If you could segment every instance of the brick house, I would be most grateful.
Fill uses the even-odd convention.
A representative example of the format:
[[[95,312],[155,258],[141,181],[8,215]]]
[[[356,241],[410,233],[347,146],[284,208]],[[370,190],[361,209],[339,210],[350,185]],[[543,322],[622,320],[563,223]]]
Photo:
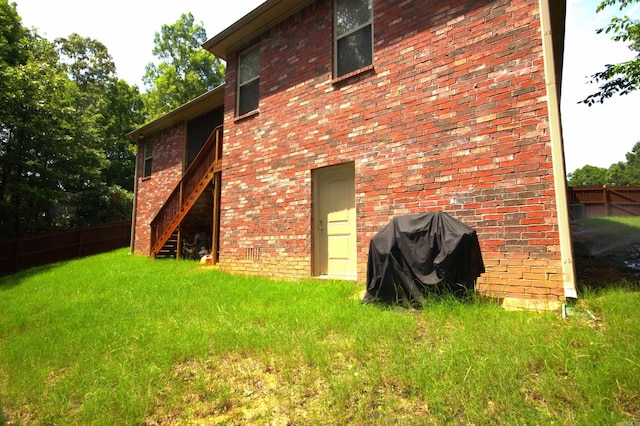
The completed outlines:
[[[286,278],[339,277],[365,282],[369,239],[394,216],[427,211],[443,211],[477,230],[486,270],[477,283],[477,291],[521,307],[539,304],[548,307],[576,294],[568,218],[559,103],[566,2],[543,0],[375,0],[269,0],[204,44],[204,48],[227,62],[226,84],[129,134],[138,144],[133,252],[158,256],[162,250],[180,254],[165,243],[199,233],[208,235],[215,262],[226,271]],[[181,193],[173,202],[170,193]]]

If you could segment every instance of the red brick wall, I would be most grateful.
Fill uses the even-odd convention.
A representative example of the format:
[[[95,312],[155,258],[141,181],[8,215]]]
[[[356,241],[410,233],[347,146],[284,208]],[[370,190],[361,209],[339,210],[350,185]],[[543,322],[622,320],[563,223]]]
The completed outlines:
[[[225,109],[225,135],[221,222],[221,266],[231,271],[292,278],[309,277],[312,266],[311,216],[312,212],[311,169],[349,161],[355,161],[358,244],[358,281],[365,281],[369,239],[395,215],[429,211],[445,211],[477,230],[487,271],[478,282],[478,289],[489,296],[557,299],[563,292],[540,29],[537,0],[457,1],[375,1],[374,70],[340,82],[332,82],[332,0],[320,0],[261,37],[260,114],[235,121],[236,54],[228,55]]]
[[[184,124],[178,124],[148,138],[153,142],[152,172],[150,178],[142,179],[144,155],[144,143],[139,144],[137,158],[138,166],[136,206],[134,252],[138,254],[150,255],[150,223],[182,177],[185,141]]]

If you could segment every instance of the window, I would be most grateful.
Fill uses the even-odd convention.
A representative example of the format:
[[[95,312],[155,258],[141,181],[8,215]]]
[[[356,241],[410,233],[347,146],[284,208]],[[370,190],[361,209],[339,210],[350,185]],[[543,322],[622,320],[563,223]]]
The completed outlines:
[[[144,160],[143,175],[143,179],[151,176],[152,161],[153,147],[153,143],[150,141],[146,141],[144,149]]]
[[[373,37],[372,0],[336,0],[335,7],[335,74],[337,78],[373,64]]]
[[[256,46],[240,54],[239,59],[237,113],[239,117],[250,112],[258,109],[259,99],[259,82],[260,60],[260,48]]]

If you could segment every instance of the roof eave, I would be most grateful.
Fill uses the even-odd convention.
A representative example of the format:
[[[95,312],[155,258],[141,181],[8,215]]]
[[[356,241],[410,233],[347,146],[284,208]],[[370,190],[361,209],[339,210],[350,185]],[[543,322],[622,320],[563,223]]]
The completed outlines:
[[[551,21],[554,52],[554,56],[556,67],[556,79],[559,87],[561,87],[563,66],[563,62],[565,43],[566,17],[567,0],[555,0],[549,2],[551,10]]]
[[[218,107],[223,107],[224,101],[225,86],[223,84],[197,97],[191,101],[148,123],[141,127],[126,134],[126,137],[135,142],[157,133],[178,123],[197,117]]]
[[[315,1],[315,0],[268,0],[221,32],[204,43],[202,47],[219,58],[226,60],[229,52],[239,49],[243,45],[254,39],[267,30]]]

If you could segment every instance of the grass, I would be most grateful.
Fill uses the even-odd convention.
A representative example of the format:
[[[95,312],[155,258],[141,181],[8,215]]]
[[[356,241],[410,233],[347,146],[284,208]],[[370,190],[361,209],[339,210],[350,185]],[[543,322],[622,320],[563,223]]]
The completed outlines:
[[[593,232],[605,237],[612,237],[629,236],[629,231],[632,230],[632,232],[636,237],[640,232],[640,217],[626,217],[611,216],[607,217],[597,217],[585,218],[579,222],[590,228]]]
[[[419,312],[359,303],[360,285],[342,282],[282,282],[226,274],[184,261],[155,261],[118,251],[31,270],[0,279],[0,424],[336,424],[613,424],[640,420],[640,316],[636,314],[640,294],[627,288],[609,288],[581,299],[577,308],[594,313],[597,321],[576,317],[564,319],[557,313],[507,312],[491,302],[474,300],[464,302],[447,298],[432,300]]]

